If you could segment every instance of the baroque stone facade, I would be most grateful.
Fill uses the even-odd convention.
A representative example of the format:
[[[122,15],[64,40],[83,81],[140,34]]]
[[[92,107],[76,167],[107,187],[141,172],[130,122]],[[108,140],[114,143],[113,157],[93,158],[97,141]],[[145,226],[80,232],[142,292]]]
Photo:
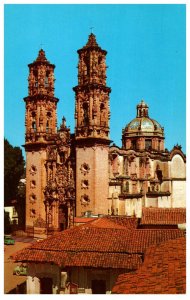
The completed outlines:
[[[29,65],[28,90],[28,96],[24,99],[26,107],[25,123],[26,129],[25,141],[26,159],[26,230],[46,234],[65,229],[74,226],[74,216],[80,217],[88,211],[95,215],[124,215],[141,217],[142,207],[185,207],[186,159],[181,147],[177,145],[169,152],[164,146],[164,129],[159,123],[149,117],[148,105],[142,100],[137,106],[137,116],[122,131],[122,148],[118,147],[114,144],[110,147],[109,128],[110,111],[109,102],[109,95],[111,90],[106,84],[106,56],[107,52],[98,45],[94,34],[90,34],[86,45],[78,51],[79,58],[78,69],[78,85],[73,88],[75,95],[75,133],[71,134],[70,129],[66,125],[66,121],[63,116],[61,127],[57,129],[57,104],[58,100],[54,95],[54,65],[47,60],[44,50],[40,50],[37,59]]]

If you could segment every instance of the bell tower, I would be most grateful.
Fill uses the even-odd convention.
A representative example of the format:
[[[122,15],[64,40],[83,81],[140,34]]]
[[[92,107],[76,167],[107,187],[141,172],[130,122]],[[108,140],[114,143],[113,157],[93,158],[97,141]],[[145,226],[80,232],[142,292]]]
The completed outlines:
[[[91,211],[95,214],[108,214],[108,184],[109,180],[108,175],[108,154],[110,141],[109,136],[109,121],[110,117],[109,96],[111,89],[106,86],[106,51],[101,49],[97,43],[95,35],[91,33],[85,46],[77,51],[79,55],[78,72],[78,85],[72,89],[75,91],[75,116],[76,124],[75,129],[76,151],[76,188],[77,192],[76,199],[76,209],[77,217],[87,211]]]
[[[55,65],[52,64],[46,59],[45,52],[41,49],[36,60],[32,63],[27,66],[29,66],[28,89],[28,97],[24,98],[26,105],[26,114],[25,118],[26,122],[26,143],[37,142],[44,142],[49,134],[55,134],[57,126],[56,108],[58,99],[54,97],[54,71]]]
[[[31,231],[35,224],[38,225],[38,219],[41,226],[45,223],[46,218],[44,202],[44,189],[47,183],[46,180],[46,170],[45,163],[47,159],[47,147],[53,143],[53,138],[57,131],[57,120],[56,111],[58,99],[54,97],[54,71],[55,65],[51,64],[46,58],[44,50],[41,49],[36,60],[32,63],[28,65],[29,69],[28,86],[28,96],[24,98],[26,110],[25,111],[25,139],[26,161],[26,176],[27,180],[26,187],[26,231]]]

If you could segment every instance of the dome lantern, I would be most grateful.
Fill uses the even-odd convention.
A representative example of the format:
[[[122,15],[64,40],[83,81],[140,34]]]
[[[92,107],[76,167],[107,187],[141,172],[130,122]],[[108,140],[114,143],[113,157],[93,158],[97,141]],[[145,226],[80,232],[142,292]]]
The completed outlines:
[[[141,100],[141,101],[137,106],[137,117],[148,117],[148,107],[149,109],[148,105],[143,101],[145,100]]]

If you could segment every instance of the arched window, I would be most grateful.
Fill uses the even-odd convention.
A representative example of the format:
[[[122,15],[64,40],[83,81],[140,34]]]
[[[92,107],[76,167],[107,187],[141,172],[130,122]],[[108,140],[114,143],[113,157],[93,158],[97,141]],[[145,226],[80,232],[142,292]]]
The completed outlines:
[[[106,124],[105,108],[104,103],[103,102],[102,104],[101,102],[100,109],[100,124],[101,126],[105,126]]]
[[[88,108],[88,103],[84,103],[83,106],[83,112],[84,116],[83,114],[84,126],[85,126],[89,124]]]
[[[44,84],[45,82],[45,87],[48,87],[49,85],[48,77],[49,77],[50,72],[48,70],[46,73]]]
[[[49,120],[47,120],[46,125],[46,132],[49,132]]]
[[[50,127],[52,126],[50,126],[51,112],[48,111],[47,114],[47,118],[46,127],[46,131],[47,133],[50,132]]]
[[[37,87],[38,87],[38,72],[36,70],[33,72],[35,79],[35,81],[34,86]]]
[[[45,80],[45,87],[48,87],[49,83],[48,85],[48,77],[46,75]]]
[[[35,133],[36,129],[36,113],[33,111],[31,115],[31,120],[32,124],[31,122],[32,128],[32,129]]]
[[[129,192],[129,182],[127,180],[125,190],[128,194]]]
[[[32,123],[32,128],[35,133],[36,131],[36,122],[34,120]]]

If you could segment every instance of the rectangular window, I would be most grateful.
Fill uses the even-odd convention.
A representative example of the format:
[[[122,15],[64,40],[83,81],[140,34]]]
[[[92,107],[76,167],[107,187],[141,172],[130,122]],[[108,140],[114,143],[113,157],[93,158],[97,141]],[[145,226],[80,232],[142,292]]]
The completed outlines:
[[[134,150],[136,150],[136,140],[132,140],[131,144],[131,148]]]
[[[160,152],[161,148],[161,140],[158,140],[158,149]]]
[[[151,139],[146,139],[145,142],[145,148],[146,150],[150,150],[152,148],[152,144]]]

